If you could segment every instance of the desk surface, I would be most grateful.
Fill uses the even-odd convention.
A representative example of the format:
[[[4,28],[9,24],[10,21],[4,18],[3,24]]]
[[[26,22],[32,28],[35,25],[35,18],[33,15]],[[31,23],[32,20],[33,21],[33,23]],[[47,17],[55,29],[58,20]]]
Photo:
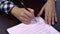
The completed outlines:
[[[0,13],[0,34],[8,34],[6,31],[6,29],[19,23],[19,21],[15,18],[11,16],[8,16],[4,14]],[[59,22],[54,25],[54,27],[58,30],[60,31],[60,0],[57,0],[57,6],[56,4],[57,11],[58,21]]]
[[[2,34],[6,33],[6,29],[10,27],[18,24],[19,22],[17,19],[11,16],[6,16],[8,15],[2,14],[0,12],[0,34]]]

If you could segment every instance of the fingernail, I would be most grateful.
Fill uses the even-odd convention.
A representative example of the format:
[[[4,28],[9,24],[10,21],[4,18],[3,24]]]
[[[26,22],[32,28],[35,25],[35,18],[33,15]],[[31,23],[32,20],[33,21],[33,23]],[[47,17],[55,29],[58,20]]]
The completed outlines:
[[[55,19],[55,23],[56,22],[59,20]]]
[[[52,22],[52,26],[53,25],[56,23]]]

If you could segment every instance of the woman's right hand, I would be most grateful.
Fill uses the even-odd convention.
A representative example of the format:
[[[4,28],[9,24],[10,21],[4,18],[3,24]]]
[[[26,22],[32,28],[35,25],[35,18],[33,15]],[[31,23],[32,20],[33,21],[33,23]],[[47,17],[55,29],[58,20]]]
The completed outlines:
[[[31,11],[30,12],[28,11],[24,8],[19,8],[15,6],[12,10],[11,13],[13,15],[19,20],[24,23],[26,24],[30,24],[28,23],[32,20],[31,19],[35,17],[34,14],[34,10],[29,8],[27,9]]]

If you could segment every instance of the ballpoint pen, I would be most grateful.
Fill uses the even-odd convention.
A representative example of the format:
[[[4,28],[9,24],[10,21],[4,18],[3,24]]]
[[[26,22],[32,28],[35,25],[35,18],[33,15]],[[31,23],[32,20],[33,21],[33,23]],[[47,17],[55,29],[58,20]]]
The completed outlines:
[[[28,10],[27,8],[22,1],[21,3],[26,10],[30,12],[29,8]],[[34,19],[37,23],[37,21],[34,16]]]
[[[28,10],[26,6],[25,6],[23,2],[21,2],[21,3],[26,10],[30,12],[30,10]]]

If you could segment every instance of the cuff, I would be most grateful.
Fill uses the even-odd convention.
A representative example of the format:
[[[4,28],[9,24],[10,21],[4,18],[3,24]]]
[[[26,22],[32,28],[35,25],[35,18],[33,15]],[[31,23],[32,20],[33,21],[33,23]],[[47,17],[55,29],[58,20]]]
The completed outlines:
[[[1,2],[0,3],[0,7],[1,11],[7,13],[5,14],[10,14],[12,8],[15,6],[13,2],[9,1],[3,1]]]

